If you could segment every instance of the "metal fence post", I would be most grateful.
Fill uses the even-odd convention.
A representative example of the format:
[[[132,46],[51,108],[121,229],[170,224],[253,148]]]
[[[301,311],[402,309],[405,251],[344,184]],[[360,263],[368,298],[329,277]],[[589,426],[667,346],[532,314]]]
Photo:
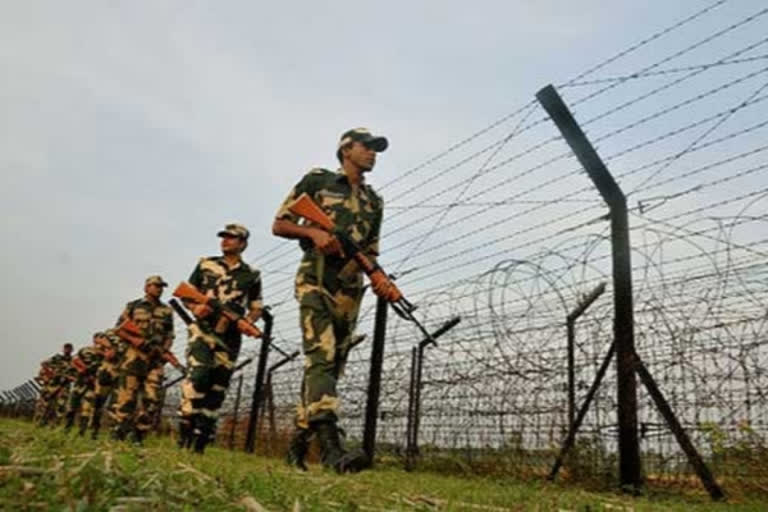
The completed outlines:
[[[363,437],[363,450],[366,454],[370,465],[373,466],[374,462],[377,420],[379,404],[385,340],[386,336],[386,328],[388,303],[385,299],[378,297],[376,306],[374,334],[371,352],[367,399]]]
[[[620,480],[622,487],[636,493],[642,485],[637,418],[637,398],[636,381],[633,364],[634,352],[634,325],[630,247],[627,206],[624,194],[575,120],[554,87],[550,85],[539,91],[536,97],[557,127],[609,207],[610,211],[614,300],[614,338],[616,342],[619,440],[619,454]]]
[[[259,417],[259,410],[263,397],[263,391],[266,369],[267,360],[271,341],[271,335],[274,319],[268,307],[265,307],[262,312],[265,327],[263,332],[258,364],[255,380],[250,413],[247,429],[245,446],[245,450],[249,453],[253,453],[255,448],[256,425]]]

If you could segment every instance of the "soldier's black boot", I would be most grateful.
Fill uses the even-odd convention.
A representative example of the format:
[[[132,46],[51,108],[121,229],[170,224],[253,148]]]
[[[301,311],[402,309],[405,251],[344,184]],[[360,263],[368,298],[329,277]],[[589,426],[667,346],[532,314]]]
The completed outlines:
[[[321,444],[322,450],[322,461],[325,466],[334,469],[337,473],[358,472],[369,467],[369,462],[367,457],[362,451],[358,450],[347,452],[342,448],[339,434],[339,430],[335,422],[331,421],[314,422],[313,427]]]
[[[192,448],[195,453],[203,454],[206,446],[214,441],[216,420],[203,415],[197,417],[194,426],[193,435],[194,439]]]
[[[139,447],[143,447],[143,441],[145,436],[145,432],[137,428],[134,428],[132,434],[132,442],[134,445]]]
[[[97,440],[99,435],[100,426],[101,420],[101,411],[95,411],[92,422],[92,427],[91,440]]]
[[[69,433],[74,424],[75,418],[75,411],[71,411],[66,414],[66,421],[64,427],[65,432]]]
[[[297,428],[291,441],[288,452],[286,456],[286,461],[288,465],[295,467],[302,471],[308,471],[305,461],[305,458],[309,449],[309,445],[312,433],[309,429]]]
[[[111,436],[113,440],[124,441],[126,438],[130,430],[130,426],[126,423],[121,423],[116,426],[113,430]]]
[[[180,420],[179,425],[179,429],[178,436],[177,445],[180,449],[189,448],[192,441],[193,434],[192,419],[187,417],[185,417]]]
[[[89,422],[89,418],[85,417],[81,417],[79,420],[79,428],[78,435],[82,438],[87,430]]]

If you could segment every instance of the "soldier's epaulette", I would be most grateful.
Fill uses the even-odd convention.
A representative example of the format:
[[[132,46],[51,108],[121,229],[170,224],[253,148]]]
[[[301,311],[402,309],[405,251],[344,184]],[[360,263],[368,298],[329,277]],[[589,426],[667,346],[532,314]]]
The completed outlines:
[[[321,175],[331,173],[333,172],[329,170],[324,168],[316,167],[317,168],[312,168],[308,173],[308,174],[317,175]]]

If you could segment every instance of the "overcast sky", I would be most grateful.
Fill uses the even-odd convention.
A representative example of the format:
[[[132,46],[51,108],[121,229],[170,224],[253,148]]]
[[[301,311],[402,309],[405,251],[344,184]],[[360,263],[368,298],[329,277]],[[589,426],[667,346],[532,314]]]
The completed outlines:
[[[126,301],[141,296],[144,277],[158,272],[173,284],[187,277],[200,256],[218,254],[217,230],[230,220],[246,224],[253,232],[247,260],[275,245],[270,229],[273,214],[291,185],[312,165],[335,166],[335,143],[345,129],[363,125],[390,138],[390,150],[381,157],[370,182],[384,182],[531,99],[541,86],[563,81],[710,2],[695,1],[523,0],[508,1],[270,2],[241,1],[51,2],[0,1],[0,237],[3,241],[0,312],[4,333],[0,389],[9,389],[34,375],[39,361],[57,351],[64,341],[84,345],[93,331],[110,326]],[[740,0],[746,11],[760,7],[762,0]]]

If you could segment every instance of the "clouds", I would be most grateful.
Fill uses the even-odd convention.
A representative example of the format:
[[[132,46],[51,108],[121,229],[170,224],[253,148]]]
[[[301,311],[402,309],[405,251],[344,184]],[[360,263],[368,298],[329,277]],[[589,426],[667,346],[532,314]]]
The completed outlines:
[[[0,7],[0,110],[0,189],[2,285],[6,291],[0,303],[7,339],[4,346],[21,359],[5,358],[0,388],[13,386],[33,372],[37,362],[67,340],[82,342],[90,333],[111,323],[125,301],[140,295],[144,276],[160,272],[170,283],[185,278],[200,255],[217,253],[216,231],[231,219],[247,224],[253,233],[249,258],[276,244],[269,231],[272,215],[288,189],[311,165],[335,166],[334,149],[338,135],[349,127],[364,125],[391,138],[392,148],[382,158],[372,180],[381,183],[529,100],[538,87],[571,75],[617,48],[648,33],[648,27],[622,27],[626,19],[647,20],[655,28],[667,23],[672,7],[684,11],[699,3],[670,6],[657,1],[638,14],[627,3],[593,0],[586,2],[409,2],[371,2],[13,2]]]

